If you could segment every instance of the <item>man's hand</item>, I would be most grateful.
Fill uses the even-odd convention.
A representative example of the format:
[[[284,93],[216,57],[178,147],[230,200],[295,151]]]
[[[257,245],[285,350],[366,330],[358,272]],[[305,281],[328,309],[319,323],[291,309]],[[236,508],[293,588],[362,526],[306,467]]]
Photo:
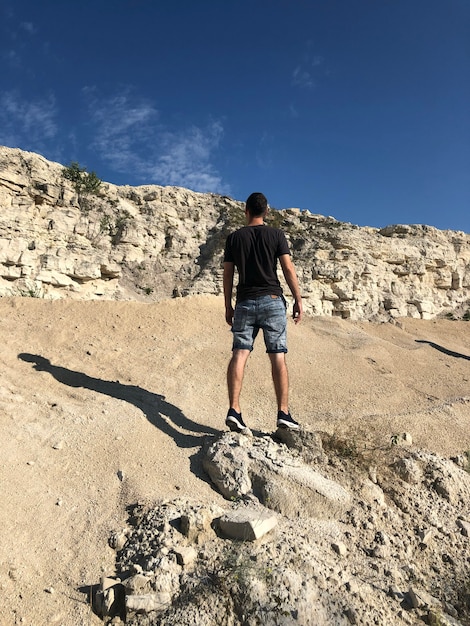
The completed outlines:
[[[231,326],[233,325],[233,321],[234,311],[233,307],[231,305],[228,307],[226,307],[225,318],[228,325]]]
[[[224,262],[223,267],[223,287],[225,303],[225,318],[228,325],[232,326],[233,322],[234,310],[232,306],[232,297],[233,283],[235,268],[235,264],[232,262]]]
[[[283,273],[292,295],[294,299],[293,314],[293,319],[296,324],[300,322],[303,314],[302,301],[300,290],[296,273],[293,263],[289,254],[284,254],[279,257],[280,262]]]
[[[303,312],[301,299],[300,301],[295,300],[294,302],[293,309],[293,315],[294,323],[296,324],[300,322],[302,318]]]

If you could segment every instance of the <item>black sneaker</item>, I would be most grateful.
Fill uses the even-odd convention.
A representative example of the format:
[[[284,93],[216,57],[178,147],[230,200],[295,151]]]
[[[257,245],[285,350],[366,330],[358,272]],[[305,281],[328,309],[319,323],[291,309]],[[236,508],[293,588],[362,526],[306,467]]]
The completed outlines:
[[[229,409],[225,422],[231,431],[241,433],[246,433],[250,431],[243,421],[241,413],[237,413],[234,409]]]
[[[290,413],[285,413],[279,410],[277,420],[277,428],[288,428],[294,430],[299,430],[300,426],[292,417]]]

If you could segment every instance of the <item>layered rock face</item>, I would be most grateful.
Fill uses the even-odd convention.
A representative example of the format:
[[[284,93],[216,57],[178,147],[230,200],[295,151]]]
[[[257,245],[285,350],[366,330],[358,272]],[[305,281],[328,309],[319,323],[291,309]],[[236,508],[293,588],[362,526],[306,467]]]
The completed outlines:
[[[40,297],[90,299],[136,299],[148,301],[200,293],[220,294],[222,290],[222,257],[226,235],[244,223],[244,204],[227,197],[193,192],[182,188],[151,185],[132,187],[103,183],[97,194],[78,194],[71,182],[63,178],[63,165],[48,161],[39,155],[0,146],[0,296],[21,295]],[[379,320],[402,316],[429,318],[444,314],[461,315],[470,309],[470,235],[454,231],[443,231],[427,226],[391,226],[381,229],[357,226],[297,209],[270,212],[267,221],[270,225],[283,228],[289,240],[302,288],[306,312],[315,315],[336,315],[344,318]]]

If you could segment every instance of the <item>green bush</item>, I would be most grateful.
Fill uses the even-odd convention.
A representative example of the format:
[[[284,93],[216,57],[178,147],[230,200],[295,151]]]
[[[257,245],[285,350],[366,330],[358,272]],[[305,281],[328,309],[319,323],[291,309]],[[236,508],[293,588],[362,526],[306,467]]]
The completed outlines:
[[[90,172],[87,172],[86,168],[81,167],[77,162],[73,162],[68,166],[64,167],[62,174],[63,178],[72,182],[74,189],[79,195],[88,194],[97,194],[102,182],[98,177],[94,171]]]

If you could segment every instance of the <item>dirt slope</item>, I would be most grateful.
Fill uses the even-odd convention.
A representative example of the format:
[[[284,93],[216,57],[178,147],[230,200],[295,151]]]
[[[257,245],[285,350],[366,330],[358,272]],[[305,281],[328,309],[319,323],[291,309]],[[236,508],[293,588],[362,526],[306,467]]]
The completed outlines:
[[[222,502],[203,474],[199,453],[203,437],[222,429],[226,410],[225,374],[232,338],[224,320],[222,298],[199,296],[157,303],[52,301],[30,298],[0,298],[1,381],[0,386],[0,426],[1,430],[0,481],[2,498],[0,556],[1,625],[100,624],[99,619],[90,612],[83,589],[99,582],[101,574],[113,572],[115,553],[106,545],[111,531],[125,524],[127,506],[139,500],[153,501],[161,497],[197,495],[202,502]],[[410,432],[416,446],[448,456],[470,449],[470,323],[442,320],[426,321],[403,319],[396,325],[345,321],[334,318],[308,318],[298,326],[290,325],[288,362],[291,380],[291,411],[306,428],[350,435],[358,445],[388,444],[393,433]],[[243,394],[244,419],[252,429],[268,432],[274,429],[275,407],[267,359],[260,339],[249,361]]]

